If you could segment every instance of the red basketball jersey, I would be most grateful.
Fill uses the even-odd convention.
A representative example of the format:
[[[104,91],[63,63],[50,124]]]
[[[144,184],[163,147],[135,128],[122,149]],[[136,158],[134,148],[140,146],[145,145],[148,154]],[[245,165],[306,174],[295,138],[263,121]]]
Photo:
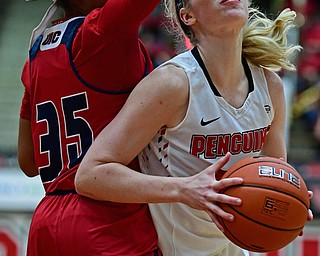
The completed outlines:
[[[137,83],[152,70],[152,64],[143,44],[138,38],[139,26],[158,4],[160,0],[128,0],[124,1],[110,0],[102,8],[94,10],[87,16],[70,19],[46,29],[44,33],[34,43],[30,51],[30,56],[23,69],[22,80],[25,87],[25,91],[20,112],[20,118],[31,120],[35,160],[47,195],[58,194],[62,191],[74,191],[74,177],[80,162],[96,136],[114,118],[125,102],[129,94]],[[121,252],[131,251],[128,255],[141,255],[156,249],[157,237],[146,204],[124,204],[108,202],[99,202],[74,195],[68,196],[45,197],[36,210],[30,230],[28,255],[41,255],[38,240],[41,232],[41,239],[46,240],[46,251],[50,249],[49,240],[53,242],[52,249],[56,247],[50,235],[57,230],[74,237],[74,246],[84,241],[97,241],[98,245],[92,244],[92,250],[99,250],[104,255],[117,255]],[[79,234],[74,225],[62,227],[63,223],[70,223],[72,219],[76,220],[83,229],[91,232]],[[45,230],[51,226],[44,223],[57,223],[58,228],[53,227],[46,234]],[[61,248],[70,246],[69,241],[60,243]],[[137,160],[133,160],[132,167],[138,171]],[[135,235],[131,232],[126,231],[135,229]],[[104,245],[101,247],[101,237]],[[95,217],[91,218],[93,211]]]
[[[142,20],[157,5],[158,1],[118,1],[108,1],[102,9],[97,9],[85,18],[72,19],[48,28],[32,47],[29,60],[26,64],[22,76],[22,80],[25,86],[25,93],[21,110],[21,118],[31,119],[36,164],[40,172],[41,178],[47,193],[57,190],[67,190],[74,189],[74,176],[80,162],[95,137],[115,116],[123,105],[132,89],[152,68],[152,64],[144,46],[138,38],[138,27]],[[141,11],[139,15],[131,10],[129,5],[124,2],[135,3],[134,8]]]

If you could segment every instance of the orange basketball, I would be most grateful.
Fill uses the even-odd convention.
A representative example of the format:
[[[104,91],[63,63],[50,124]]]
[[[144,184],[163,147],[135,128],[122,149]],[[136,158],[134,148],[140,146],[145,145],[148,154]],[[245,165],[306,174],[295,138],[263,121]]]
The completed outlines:
[[[225,234],[227,238],[237,245],[247,250],[255,252],[267,252],[277,250],[287,245],[297,237],[306,223],[310,204],[307,187],[301,175],[290,165],[284,161],[276,158],[259,156],[247,158],[238,162],[225,173],[222,178],[233,177],[242,177],[244,181],[243,185],[229,187],[222,193],[242,199],[242,205],[236,206],[225,204],[219,204],[222,209],[234,215],[234,221],[230,222],[220,218],[220,220],[225,229]]]

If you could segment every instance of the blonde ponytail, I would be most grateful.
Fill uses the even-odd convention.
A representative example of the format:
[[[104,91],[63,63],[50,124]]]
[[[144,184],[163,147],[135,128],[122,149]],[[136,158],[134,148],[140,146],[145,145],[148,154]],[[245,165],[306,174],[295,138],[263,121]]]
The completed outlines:
[[[268,19],[265,15],[256,9],[252,8],[249,8],[249,20],[243,31],[243,49],[242,51],[248,62],[254,65],[267,68],[276,71],[283,69],[292,71],[296,70],[295,65],[289,61],[290,59],[296,51],[300,51],[302,47],[298,45],[288,45],[287,36],[289,29],[293,27],[293,22],[296,16],[295,12],[289,9],[285,9],[273,20]]]

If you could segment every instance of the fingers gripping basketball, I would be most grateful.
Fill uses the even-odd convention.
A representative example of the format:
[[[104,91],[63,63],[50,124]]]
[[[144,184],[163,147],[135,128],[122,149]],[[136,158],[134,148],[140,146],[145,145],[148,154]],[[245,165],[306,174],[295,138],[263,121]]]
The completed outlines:
[[[224,227],[226,236],[234,243],[243,248],[251,251],[260,252],[266,252],[276,250],[285,246],[295,239],[300,233],[306,223],[310,204],[307,187],[300,174],[289,164],[279,159],[270,157],[254,157],[244,159],[233,166],[226,172],[222,178],[240,177],[244,180],[243,184],[227,188],[222,192],[228,195],[238,197],[242,200],[241,206],[237,206],[221,203],[220,206],[224,211],[231,213],[235,217],[233,222],[229,222],[221,218],[220,221]]]

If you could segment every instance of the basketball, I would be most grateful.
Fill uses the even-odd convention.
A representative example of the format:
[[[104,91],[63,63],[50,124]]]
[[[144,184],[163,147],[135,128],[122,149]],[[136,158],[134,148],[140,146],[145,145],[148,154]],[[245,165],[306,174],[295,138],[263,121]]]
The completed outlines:
[[[235,206],[227,204],[219,204],[223,210],[234,215],[234,221],[231,222],[220,218],[219,219],[225,230],[226,237],[235,244],[244,249],[254,252],[267,252],[277,250],[287,245],[299,235],[307,221],[308,211],[310,204],[307,187],[301,176],[294,167],[284,161],[276,158],[259,156],[244,159],[238,162],[225,173],[222,178],[241,177],[245,180],[242,185],[232,186],[221,192],[228,195],[240,198],[243,203],[239,206]]]

